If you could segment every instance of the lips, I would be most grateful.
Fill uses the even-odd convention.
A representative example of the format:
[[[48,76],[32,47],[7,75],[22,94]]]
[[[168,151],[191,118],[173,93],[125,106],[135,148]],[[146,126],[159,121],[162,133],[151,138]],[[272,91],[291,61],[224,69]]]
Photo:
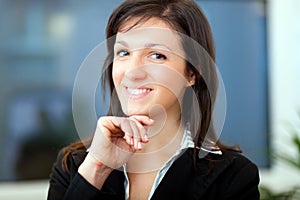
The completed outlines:
[[[133,98],[136,99],[144,97],[151,93],[154,90],[151,88],[144,88],[146,87],[140,88],[133,88],[125,87],[128,95],[129,95],[129,98]]]
[[[151,92],[151,89],[147,88],[149,89],[143,88],[145,89],[137,89],[127,88],[128,93],[132,95],[137,95],[145,93],[147,93]]]

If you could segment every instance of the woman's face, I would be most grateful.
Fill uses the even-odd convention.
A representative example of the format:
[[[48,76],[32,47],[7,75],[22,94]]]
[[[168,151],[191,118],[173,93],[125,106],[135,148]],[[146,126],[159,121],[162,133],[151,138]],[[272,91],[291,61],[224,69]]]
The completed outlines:
[[[149,115],[149,113],[154,107],[159,106],[168,114],[180,114],[180,104],[186,87],[191,85],[191,78],[186,75],[185,70],[186,64],[180,39],[178,35],[168,24],[157,18],[152,18],[147,21],[131,28],[136,23],[137,19],[130,20],[122,26],[117,35],[114,50],[114,58],[112,75],[117,94],[121,103],[122,109],[125,114],[129,116],[136,115]]]

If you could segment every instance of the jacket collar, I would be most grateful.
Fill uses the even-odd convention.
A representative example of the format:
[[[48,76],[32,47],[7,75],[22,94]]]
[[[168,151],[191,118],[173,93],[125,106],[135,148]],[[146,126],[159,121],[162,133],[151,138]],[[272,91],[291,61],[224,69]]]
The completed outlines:
[[[151,199],[153,200],[162,199],[168,199],[169,197],[167,191],[171,191],[176,193],[176,191],[181,193],[186,192],[185,197],[190,196],[191,199],[199,199],[205,192],[210,185],[214,183],[214,182],[223,171],[228,168],[233,161],[235,157],[230,156],[226,156],[226,154],[220,155],[213,154],[209,153],[205,158],[197,159],[196,166],[197,164],[197,170],[195,173],[194,167],[193,154],[194,148],[188,148],[173,164],[168,171],[154,193]],[[119,170],[114,170],[110,175],[103,186],[103,190],[111,192],[116,194],[125,196],[125,192],[124,183],[125,179],[124,172]],[[84,159],[88,152],[80,150],[72,152],[72,156],[76,166],[78,167],[82,163]]]
[[[205,158],[197,159],[196,163],[197,169],[195,171],[193,158],[194,150],[193,148],[189,148],[180,158],[175,161],[157,188],[153,195],[151,199],[153,200],[164,199],[170,199],[170,195],[163,191],[172,191],[173,195],[174,195],[173,199],[200,199],[207,190],[211,184],[213,184],[222,172],[229,167],[235,157],[227,157],[225,153],[225,155],[218,155],[210,153]],[[199,151],[198,149],[197,154],[198,156]]]

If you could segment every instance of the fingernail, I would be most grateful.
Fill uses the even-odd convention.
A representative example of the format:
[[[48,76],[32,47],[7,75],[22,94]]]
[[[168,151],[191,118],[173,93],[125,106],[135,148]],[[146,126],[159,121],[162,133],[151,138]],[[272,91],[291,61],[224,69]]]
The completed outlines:
[[[154,121],[153,119],[149,119],[152,124]]]
[[[130,138],[130,145],[134,145],[134,141],[133,138]]]
[[[143,139],[144,141],[148,141],[149,140],[146,134],[145,136],[144,134]]]
[[[140,143],[139,141],[137,145],[138,149],[142,149],[141,141]]]

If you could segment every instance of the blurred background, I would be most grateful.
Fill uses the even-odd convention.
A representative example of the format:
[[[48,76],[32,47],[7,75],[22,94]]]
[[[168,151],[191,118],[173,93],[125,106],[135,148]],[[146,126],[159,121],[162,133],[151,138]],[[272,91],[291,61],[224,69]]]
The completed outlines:
[[[60,1],[56,0],[0,0],[0,199],[46,199],[48,180],[52,165],[60,148],[79,138],[74,125],[72,113],[72,90],[77,71],[85,58],[93,48],[104,40],[105,27],[109,15],[122,0],[112,0],[108,1],[92,0],[87,1],[69,0]],[[197,2],[207,16],[212,26],[217,52],[217,64],[223,79],[227,96],[227,115],[221,138],[227,145],[239,144],[247,157],[259,166],[261,177],[261,187],[268,192],[277,193],[288,191],[296,186],[300,185],[300,161],[298,153],[300,149],[300,141],[297,149],[297,136],[300,137],[300,95],[299,91],[300,81],[300,24],[300,0],[198,0]],[[98,98],[96,107],[99,115],[104,114],[107,110]]]

